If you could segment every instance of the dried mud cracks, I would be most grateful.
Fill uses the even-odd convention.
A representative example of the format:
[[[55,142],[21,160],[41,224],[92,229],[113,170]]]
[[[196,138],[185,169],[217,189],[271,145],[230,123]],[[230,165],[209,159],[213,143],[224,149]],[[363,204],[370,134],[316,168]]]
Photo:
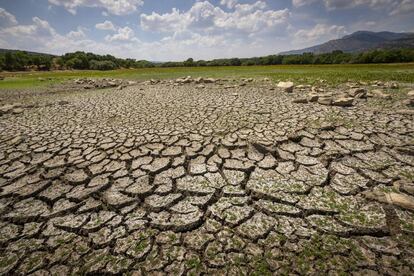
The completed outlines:
[[[0,274],[38,274],[133,273],[137,275],[180,274],[284,274],[288,273],[311,274],[340,273],[401,275],[414,273],[414,227],[413,196],[414,136],[413,115],[371,111],[362,104],[350,109],[317,105],[293,104],[291,95],[255,86],[245,86],[228,91],[214,84],[198,89],[191,85],[175,87],[158,84],[151,86],[131,86],[121,91],[107,90],[37,95],[31,99],[29,92],[24,100],[36,100],[39,104],[18,114],[6,114],[0,118]]]

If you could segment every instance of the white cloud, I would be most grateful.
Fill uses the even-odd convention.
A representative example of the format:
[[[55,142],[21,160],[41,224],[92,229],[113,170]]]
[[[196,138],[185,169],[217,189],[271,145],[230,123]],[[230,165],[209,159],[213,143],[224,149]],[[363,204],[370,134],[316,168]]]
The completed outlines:
[[[57,35],[56,31],[52,28],[48,22],[37,17],[33,17],[32,20],[33,23],[29,25],[17,25],[4,28],[0,30],[0,41],[2,41],[2,47],[16,49],[16,48],[25,49],[29,48],[34,50],[39,47],[43,45],[44,43]]]
[[[351,8],[364,5],[373,8],[387,8],[395,5],[402,1],[413,1],[411,0],[291,0],[294,7],[299,7],[311,4],[319,1],[323,3],[328,10],[340,9]]]
[[[47,0],[52,4],[62,6],[66,9],[72,14],[76,14],[77,8],[80,7],[96,7],[105,9],[108,12],[115,15],[124,15],[132,13],[136,11],[144,4],[144,0]]]
[[[125,58],[137,56],[137,53],[141,52],[137,46],[140,42],[136,38],[132,37],[133,33],[127,27],[120,29],[117,37],[112,38],[113,41],[117,40],[119,41],[123,39],[125,43],[116,43],[100,42],[87,38],[84,27],[80,27],[64,35],[57,33],[53,27],[46,21],[34,16],[32,25],[18,25],[0,29],[0,48],[5,48],[27,50],[56,54],[61,54],[69,52],[80,51],[92,52],[99,54],[111,54]],[[128,42],[124,39],[129,39]]]
[[[231,9],[236,5],[238,1],[236,0],[221,0],[220,3],[221,5],[225,6],[230,9]]]
[[[135,36],[135,34],[133,30],[129,27],[127,26],[123,28],[119,28],[116,34],[112,35],[113,36],[107,35],[105,38],[106,41],[112,42],[117,41],[121,42],[132,41],[138,41],[138,40]]]
[[[329,9],[330,9],[351,8],[362,5],[364,5],[368,6],[372,8],[386,7],[391,4],[397,2],[394,0],[324,0],[325,4],[325,6]]]
[[[180,11],[174,8],[173,8],[171,13],[160,14],[153,12],[149,15],[141,14],[140,20],[142,29],[148,31],[171,32],[169,31],[179,30],[185,27],[189,18],[180,13]]]
[[[311,4],[318,1],[319,0],[292,0],[292,5],[295,7],[299,7]]]
[[[6,27],[14,25],[17,25],[18,23],[14,15],[6,11],[5,9],[1,8],[0,9],[0,26],[2,27]]]
[[[265,37],[259,37],[247,41],[244,36],[234,36],[227,32],[207,33],[199,33],[189,30],[185,30],[178,32],[173,32],[160,40],[152,42],[141,42],[134,34],[133,30],[129,27],[119,28],[113,36],[107,36],[106,40],[100,41],[93,40],[88,37],[84,28],[80,27],[66,34],[59,34],[48,22],[38,18],[33,18],[33,23],[26,25],[18,25],[4,28],[0,28],[0,48],[9,48],[57,54],[78,51],[92,52],[99,54],[111,54],[120,57],[153,60],[182,60],[192,57],[198,59],[210,59],[220,57],[247,57],[262,54],[270,54],[275,53],[279,50],[285,50],[288,46],[285,38],[273,37],[269,39]],[[277,47],[284,47],[283,49]]]
[[[308,44],[323,41],[327,41],[327,40],[339,38],[346,34],[347,34],[345,26],[330,25],[322,24],[316,24],[313,28],[309,29],[303,29],[299,30],[294,34],[295,42],[299,44],[303,44],[304,43]]]
[[[86,37],[86,36],[84,32],[84,28],[83,28],[79,26],[76,31],[70,31],[66,36],[71,39],[82,39]]]
[[[414,0],[403,0],[392,10],[390,14],[392,15],[403,14],[413,14],[414,12]]]
[[[249,4],[241,4],[235,3],[231,11],[225,11],[221,8],[213,5],[210,1],[198,1],[189,9],[185,11],[174,9],[168,13],[160,14],[155,12],[141,15],[141,28],[146,31],[162,33],[166,36],[160,41],[151,44],[157,50],[155,60],[184,59],[191,56],[205,59],[217,57],[242,57],[276,53],[282,47],[286,47],[289,41],[280,37],[286,34],[289,24],[290,13],[288,9],[276,10],[267,7],[265,1],[259,1]],[[142,44],[140,49],[146,49],[147,42]],[[148,54],[153,55],[154,49],[148,49]]]
[[[102,23],[99,23],[95,25],[96,29],[103,30],[110,30],[115,31],[115,27],[111,21],[106,20]]]
[[[144,14],[141,15],[141,26],[144,30],[162,32],[171,32],[187,30],[200,33],[209,33],[220,32],[239,31],[251,34],[276,28],[280,25],[286,24],[290,14],[288,9],[278,10],[266,10],[266,4],[262,1],[258,1],[253,4],[235,4],[233,12],[226,12],[207,1],[197,2],[187,12],[181,12],[174,8],[171,13],[159,14],[154,12],[150,15]]]
[[[32,19],[33,23],[32,25],[17,25],[6,28],[1,30],[2,33],[6,34],[12,38],[13,37],[28,36],[28,38],[34,38],[45,37],[50,36],[56,34],[55,30],[50,26],[48,22],[37,17],[33,17]]]

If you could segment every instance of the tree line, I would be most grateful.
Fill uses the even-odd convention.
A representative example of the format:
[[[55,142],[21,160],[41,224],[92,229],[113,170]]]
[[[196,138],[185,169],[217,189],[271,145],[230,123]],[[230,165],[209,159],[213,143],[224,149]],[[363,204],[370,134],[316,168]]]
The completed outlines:
[[[260,57],[245,58],[216,59],[207,61],[203,60],[196,61],[191,58],[181,62],[167,62],[157,63],[144,60],[126,59],[117,58],[111,55],[99,55],[79,51],[58,56],[34,53],[30,53],[23,51],[8,51],[0,53],[0,70],[12,71],[35,70],[60,70],[67,69],[90,70],[112,70],[122,68],[139,68],[162,67],[192,67],[215,66],[238,66],[300,64],[357,64],[380,63],[395,63],[414,62],[414,49],[381,49],[358,53],[345,53],[341,51],[334,51],[330,53],[320,54],[307,53],[296,55],[272,55]]]

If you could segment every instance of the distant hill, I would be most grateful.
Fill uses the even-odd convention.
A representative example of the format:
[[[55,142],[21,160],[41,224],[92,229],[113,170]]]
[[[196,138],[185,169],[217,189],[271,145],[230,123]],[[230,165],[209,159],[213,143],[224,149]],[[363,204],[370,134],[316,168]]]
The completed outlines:
[[[54,57],[57,55],[55,55],[44,53],[35,52],[29,51],[20,50],[8,49],[1,49],[0,47],[0,54],[3,54],[9,52],[16,52],[18,51],[25,52],[30,55],[42,55]]]
[[[284,52],[279,54],[283,55],[302,54],[308,52],[316,54],[329,53],[336,50],[340,50],[344,52],[350,53],[363,52],[368,50],[381,49],[411,48],[414,48],[414,33],[404,33],[382,32],[359,31],[341,38],[342,39],[331,40],[325,43],[303,49]]]

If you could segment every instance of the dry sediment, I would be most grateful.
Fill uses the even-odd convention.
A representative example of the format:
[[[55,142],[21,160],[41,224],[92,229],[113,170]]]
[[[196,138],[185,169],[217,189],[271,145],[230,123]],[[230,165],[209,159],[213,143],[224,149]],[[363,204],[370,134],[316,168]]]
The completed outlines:
[[[295,273],[323,274],[344,272],[359,275],[371,273],[397,275],[414,274],[414,187],[414,134],[413,115],[395,110],[376,111],[357,101],[352,108],[315,104],[292,103],[296,94],[282,92],[268,84],[260,84],[247,80],[226,89],[217,81],[188,81],[184,78],[177,82],[149,82],[117,89],[91,90],[74,92],[36,94],[37,105],[27,105],[25,96],[21,98],[20,112],[4,112],[0,118],[0,274],[106,273],[167,274],[272,274]],[[26,96],[31,102],[30,92]]]

